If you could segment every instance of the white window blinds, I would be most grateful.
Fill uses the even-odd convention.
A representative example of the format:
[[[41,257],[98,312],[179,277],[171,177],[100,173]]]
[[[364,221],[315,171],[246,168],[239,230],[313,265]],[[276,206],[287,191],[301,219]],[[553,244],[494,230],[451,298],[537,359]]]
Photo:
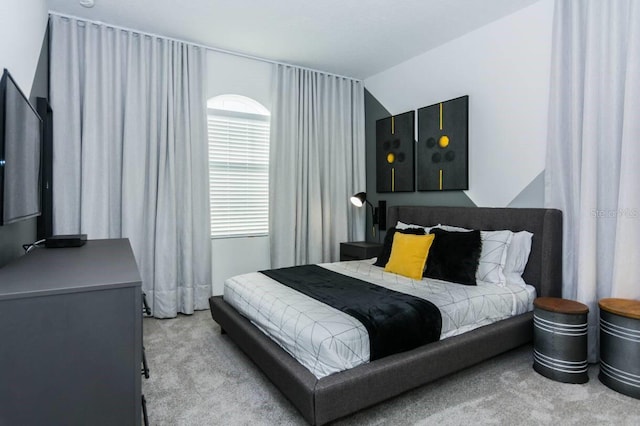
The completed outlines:
[[[236,237],[268,235],[268,171],[269,149],[269,116],[244,112],[208,108],[209,164],[211,221],[211,237]]]

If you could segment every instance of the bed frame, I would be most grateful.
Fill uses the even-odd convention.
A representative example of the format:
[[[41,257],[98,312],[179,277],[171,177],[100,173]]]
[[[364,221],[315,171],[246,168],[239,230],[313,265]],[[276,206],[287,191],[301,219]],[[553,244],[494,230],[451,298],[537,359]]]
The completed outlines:
[[[514,317],[408,351],[390,356],[318,379],[223,300],[222,295],[210,298],[211,316],[231,338],[280,390],[312,425],[324,424],[500,354],[531,341],[533,329],[531,312]],[[534,234],[531,254],[523,277],[526,282],[536,287],[538,296],[561,296],[562,243],[562,215],[559,210],[539,209],[431,207],[411,206],[402,207],[394,206],[388,210],[388,224],[395,224],[397,220],[425,226],[443,224],[486,230],[508,229],[514,231],[528,230]]]

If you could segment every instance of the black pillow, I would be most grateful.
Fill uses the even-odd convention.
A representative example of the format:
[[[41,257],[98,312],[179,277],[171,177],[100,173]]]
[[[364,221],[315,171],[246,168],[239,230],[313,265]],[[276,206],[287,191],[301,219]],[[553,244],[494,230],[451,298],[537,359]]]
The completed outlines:
[[[393,241],[394,236],[396,232],[405,233],[403,234],[426,235],[424,228],[415,228],[399,229],[392,227],[387,230],[382,249],[381,248],[380,253],[374,265],[376,266],[385,267],[389,260],[391,253]]]
[[[466,285],[476,285],[476,273],[480,258],[482,245],[480,231],[476,230],[468,232],[450,232],[435,228],[431,230],[431,234],[435,234],[435,238],[428,255],[427,262],[427,267],[423,276]]]

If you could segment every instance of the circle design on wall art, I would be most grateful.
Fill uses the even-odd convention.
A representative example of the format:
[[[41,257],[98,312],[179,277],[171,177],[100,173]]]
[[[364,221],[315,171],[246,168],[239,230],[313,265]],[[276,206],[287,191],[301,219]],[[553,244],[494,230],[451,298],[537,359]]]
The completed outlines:
[[[397,156],[397,161],[400,162],[404,162],[405,160],[405,154],[401,152]]]
[[[441,148],[445,148],[448,147],[450,141],[448,136],[444,135],[439,138],[439,142],[438,143]]]
[[[393,148],[399,148],[400,146],[400,141],[399,139],[395,139],[392,143]]]
[[[427,139],[426,143],[428,148],[433,148],[436,144],[435,138],[431,137]]]
[[[389,152],[391,153],[388,153],[386,158],[388,163],[393,164],[395,160],[395,154],[393,152]]]
[[[383,149],[384,151],[388,151],[390,148],[390,143],[389,141],[385,141],[383,144]]]
[[[432,162],[437,163],[439,163],[441,160],[441,154],[436,152],[432,156]]]
[[[455,152],[453,151],[448,151],[445,155],[445,160],[451,162],[449,161],[453,161],[455,158]]]

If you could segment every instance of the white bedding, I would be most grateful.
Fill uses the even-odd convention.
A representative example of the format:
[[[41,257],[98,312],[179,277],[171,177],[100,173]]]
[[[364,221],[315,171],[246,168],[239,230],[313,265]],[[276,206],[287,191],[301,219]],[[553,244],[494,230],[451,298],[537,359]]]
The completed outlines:
[[[224,299],[319,378],[369,362],[369,342],[367,330],[358,320],[325,304],[285,286],[258,272],[228,278],[224,286]],[[508,283],[504,286],[480,283],[476,286],[468,286],[431,279],[414,280],[392,273],[388,273],[372,264],[374,260],[320,264],[324,268],[398,291],[428,300],[440,309],[442,316],[441,339],[457,335],[509,317],[531,311],[536,296],[534,287]]]

